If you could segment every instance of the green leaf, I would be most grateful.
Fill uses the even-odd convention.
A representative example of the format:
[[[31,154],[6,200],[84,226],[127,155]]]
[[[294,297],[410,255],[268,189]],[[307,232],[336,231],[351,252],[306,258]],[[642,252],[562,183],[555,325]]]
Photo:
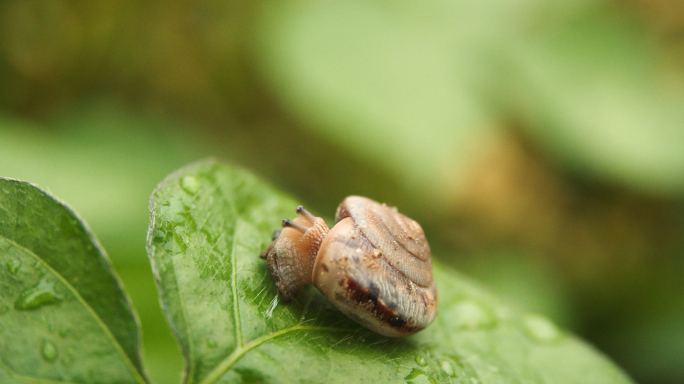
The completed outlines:
[[[664,49],[626,17],[601,9],[581,15],[530,26],[528,35],[509,47],[509,52],[519,71],[510,99],[526,105],[521,112],[530,123],[522,126],[550,153],[570,167],[605,179],[652,193],[681,195],[684,189],[684,83],[677,73],[667,70]]]
[[[684,91],[678,66],[668,66],[665,50],[630,17],[600,2],[535,0],[433,1],[337,2],[265,2],[257,24],[258,38],[254,47],[264,76],[288,110],[300,117],[304,127],[330,139],[363,160],[380,167],[403,183],[404,190],[425,195],[424,185],[442,185],[429,192],[441,203],[466,182],[470,163],[491,143],[493,131],[501,125],[501,119],[514,118],[558,162],[587,174],[652,193],[681,195],[684,190]]]
[[[38,124],[0,114],[0,175],[25,180],[45,187],[64,200],[85,219],[104,245],[115,264],[119,261],[127,263],[146,262],[143,246],[149,218],[145,208],[150,192],[163,177],[173,170],[196,158],[197,141],[179,134],[180,125],[158,115],[148,116],[122,108],[108,100],[81,104],[66,110],[50,121]]]
[[[146,383],[140,356],[138,322],[129,300],[96,238],[71,209],[40,189],[28,183],[0,177],[0,381],[18,383],[86,382],[91,383]]]
[[[265,3],[259,25],[259,39],[256,47],[264,74],[285,105],[307,123],[304,127],[333,140],[361,159],[380,167],[403,183],[403,187],[409,189],[446,177],[458,179],[462,171],[461,164],[468,161],[491,132],[492,119],[486,116],[483,103],[474,95],[477,89],[491,77],[479,61],[483,50],[472,48],[486,45],[489,38],[488,28],[476,27],[469,19],[471,7],[479,11],[488,7],[463,5],[459,2],[413,2],[405,1],[383,2],[319,2],[294,1],[285,3]],[[465,35],[470,39],[458,38]]]
[[[374,383],[403,381],[414,383],[474,382],[493,383],[632,383],[629,378],[598,352],[560,329],[544,317],[514,311],[456,272],[435,263],[435,273],[440,301],[437,318],[431,326],[415,335],[398,339],[380,336],[354,323],[339,312],[313,288],[305,289],[293,303],[280,303],[264,262],[258,256],[283,218],[292,217],[298,202],[274,189],[247,172],[212,161],[204,161],[187,167],[168,177],[153,194],[151,202],[152,222],[148,238],[149,252],[167,316],[182,348],[187,365],[185,383],[367,382]]]
[[[426,193],[423,186],[439,183],[441,187],[429,191],[440,206],[469,181],[472,162],[490,148],[492,138],[500,124],[501,111],[493,110],[492,101],[508,90],[509,58],[502,55],[521,38],[523,28],[540,13],[551,18],[584,9],[586,1],[507,0],[457,1],[434,0],[419,2],[400,0],[380,2],[347,1],[343,2],[315,2],[294,0],[286,2],[264,2],[257,22],[255,51],[264,77],[286,108],[301,119],[303,127],[331,140],[362,160],[379,167],[402,183],[403,190],[422,196]]]

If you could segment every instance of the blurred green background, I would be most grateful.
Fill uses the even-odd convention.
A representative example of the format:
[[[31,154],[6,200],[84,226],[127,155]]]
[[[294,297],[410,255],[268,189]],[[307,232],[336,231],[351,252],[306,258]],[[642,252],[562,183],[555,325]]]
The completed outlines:
[[[344,195],[360,194],[393,204],[423,224],[436,257],[474,277],[514,305],[543,313],[597,346],[642,383],[684,383],[684,3],[678,0],[532,0],[325,2],[299,1],[44,1],[0,1],[0,175],[32,181],[75,207],[99,236],[133,300],[142,321],[145,360],[151,377],[160,383],[177,382],[183,362],[162,315],[145,250],[149,194],[168,173],[189,162],[213,155],[248,168],[302,199],[313,211],[330,218]]]

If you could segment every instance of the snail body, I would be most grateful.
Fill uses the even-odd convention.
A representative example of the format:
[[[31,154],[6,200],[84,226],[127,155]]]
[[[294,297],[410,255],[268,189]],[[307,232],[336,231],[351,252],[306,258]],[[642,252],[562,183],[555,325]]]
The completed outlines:
[[[283,301],[292,301],[302,287],[311,283],[343,313],[360,324],[380,334],[395,337],[407,335],[420,331],[431,323],[436,314],[437,294],[432,272],[430,250],[423,231],[418,223],[400,213],[396,209],[364,197],[349,196],[338,207],[334,226],[330,230],[322,219],[313,215],[300,206],[295,211],[302,216],[291,220],[283,220],[283,228],[260,256],[267,259],[268,270]]]

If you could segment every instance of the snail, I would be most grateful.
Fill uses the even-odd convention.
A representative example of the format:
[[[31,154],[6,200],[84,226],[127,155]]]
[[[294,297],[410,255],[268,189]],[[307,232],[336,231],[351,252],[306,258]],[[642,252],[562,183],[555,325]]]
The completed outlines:
[[[412,334],[425,328],[432,322],[436,314],[437,294],[433,276],[430,250],[423,231],[418,223],[398,212],[396,208],[359,196],[348,196],[338,207],[334,226],[330,230],[323,219],[315,216],[301,206],[295,210],[301,217],[282,221],[282,229],[274,234],[272,243],[262,252],[261,258],[267,259],[267,266],[280,297],[286,302],[293,300],[304,285],[312,284],[343,313],[360,324],[382,335],[396,337]]]

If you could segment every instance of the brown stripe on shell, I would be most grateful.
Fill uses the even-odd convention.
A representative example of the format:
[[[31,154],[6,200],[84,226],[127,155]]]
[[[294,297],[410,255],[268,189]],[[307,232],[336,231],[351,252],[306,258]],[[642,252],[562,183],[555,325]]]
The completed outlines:
[[[373,291],[372,284],[369,291],[352,279],[346,278],[338,283],[343,288],[347,298],[348,298],[359,306],[364,308],[366,312],[372,315],[381,322],[389,326],[396,331],[403,334],[410,334],[417,330],[417,326],[388,307],[378,298],[378,293]]]

